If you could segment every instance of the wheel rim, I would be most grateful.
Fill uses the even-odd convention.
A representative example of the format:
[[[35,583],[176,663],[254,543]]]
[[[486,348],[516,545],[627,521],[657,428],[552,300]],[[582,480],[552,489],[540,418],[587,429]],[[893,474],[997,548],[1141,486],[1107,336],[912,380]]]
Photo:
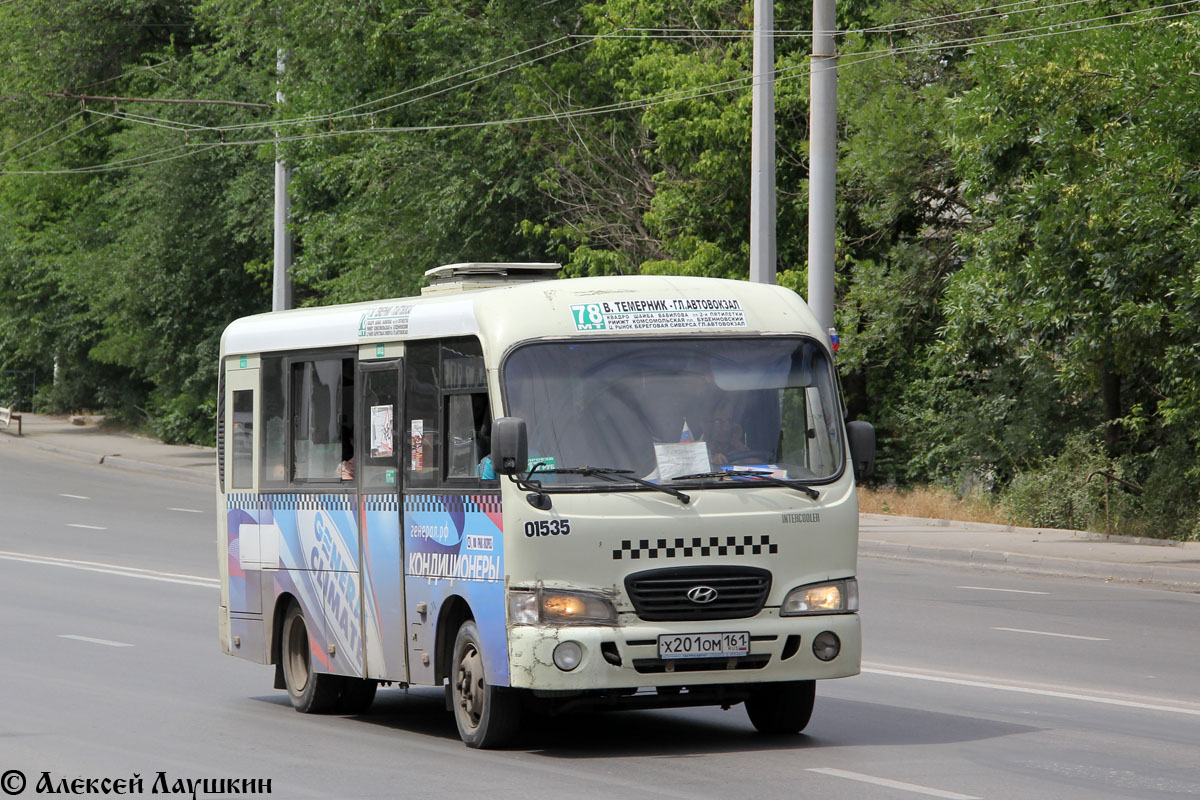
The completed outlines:
[[[473,643],[468,642],[458,664],[456,680],[456,688],[458,696],[457,712],[460,719],[469,729],[477,729],[485,709],[485,685],[482,660],[479,650]]]
[[[290,686],[296,694],[302,694],[306,688],[309,678],[310,667],[309,652],[306,627],[302,616],[297,614],[292,620],[288,630],[286,667]]]

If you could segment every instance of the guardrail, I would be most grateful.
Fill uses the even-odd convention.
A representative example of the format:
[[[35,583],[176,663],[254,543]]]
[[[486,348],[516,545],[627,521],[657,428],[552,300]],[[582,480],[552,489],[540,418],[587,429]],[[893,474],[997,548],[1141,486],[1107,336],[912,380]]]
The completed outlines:
[[[18,437],[22,435],[22,418],[21,414],[15,412],[13,408],[4,407],[0,406],[0,423],[3,423],[7,428],[11,428],[11,423],[15,421],[18,429],[17,433]]]

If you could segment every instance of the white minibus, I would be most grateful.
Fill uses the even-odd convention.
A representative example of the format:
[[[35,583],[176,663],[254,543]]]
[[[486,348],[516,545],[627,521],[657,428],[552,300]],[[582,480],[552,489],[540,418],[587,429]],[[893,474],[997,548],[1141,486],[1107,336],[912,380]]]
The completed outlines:
[[[785,734],[805,728],[813,708],[816,681],[860,672],[855,474],[871,470],[875,434],[867,422],[847,423],[828,335],[799,296],[782,287],[706,278],[643,276],[553,279],[558,265],[470,263],[432,269],[423,296],[271,313],[232,322],[221,339],[217,450],[222,651],[275,668],[275,683],[301,712],[362,713],[381,685],[442,687],[465,744],[492,748],[510,741],[528,712],[743,704],[760,731]]]

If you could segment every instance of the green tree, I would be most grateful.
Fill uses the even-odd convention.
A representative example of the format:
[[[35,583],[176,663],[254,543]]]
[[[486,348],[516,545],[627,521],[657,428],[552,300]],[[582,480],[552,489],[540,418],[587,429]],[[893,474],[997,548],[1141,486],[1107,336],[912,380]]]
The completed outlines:
[[[976,53],[970,68],[977,85],[953,102],[949,143],[970,201],[974,227],[963,239],[969,267],[955,276],[947,295],[946,359],[990,368],[1018,364],[1024,376],[1051,375],[1062,390],[1063,401],[1084,408],[1097,401],[1110,455],[1127,452],[1137,435],[1163,422],[1158,407],[1168,396],[1163,377],[1175,345],[1195,341],[1196,329],[1178,316],[1178,290],[1193,283],[1197,261],[1195,230],[1199,193],[1194,177],[1200,146],[1200,118],[1186,74],[1197,67],[1195,22],[1152,12],[1121,17],[1124,25],[1066,35],[1076,15],[1097,13],[1091,5],[1086,12],[1068,9],[1045,13],[1065,26],[1062,35],[996,45]]]

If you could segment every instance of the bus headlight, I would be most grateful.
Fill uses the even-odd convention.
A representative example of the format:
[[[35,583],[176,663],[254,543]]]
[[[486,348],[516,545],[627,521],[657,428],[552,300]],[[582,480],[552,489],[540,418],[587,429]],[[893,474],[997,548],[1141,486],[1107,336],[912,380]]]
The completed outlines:
[[[549,624],[616,624],[616,610],[608,597],[596,592],[570,591],[543,588],[534,591],[524,590],[510,590],[509,595],[509,622],[516,625]]]
[[[789,616],[846,613],[858,612],[858,589],[856,579],[850,578],[798,587],[788,593],[780,610],[781,616]]]

